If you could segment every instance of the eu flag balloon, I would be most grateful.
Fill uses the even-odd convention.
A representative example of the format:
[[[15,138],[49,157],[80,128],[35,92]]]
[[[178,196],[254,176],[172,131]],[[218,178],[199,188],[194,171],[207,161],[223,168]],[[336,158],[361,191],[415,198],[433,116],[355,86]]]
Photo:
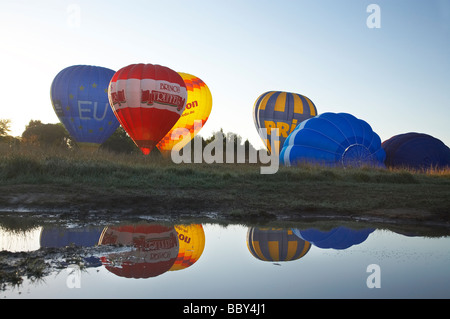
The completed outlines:
[[[381,144],[386,153],[386,159],[385,164],[389,167],[393,167],[419,169],[426,169],[435,168],[440,169],[450,167],[450,148],[447,146],[440,140],[432,136],[423,133],[409,132],[411,133],[400,134],[392,137]]]
[[[297,125],[304,120],[308,119],[317,115],[317,110],[313,102],[305,96],[301,94],[278,91],[269,91],[259,96],[254,105],[253,115],[255,125],[261,137],[269,152],[271,152],[271,146],[273,138],[271,133],[271,129],[278,129],[278,142],[274,141],[275,151],[278,154],[285,140]]]
[[[384,167],[385,153],[381,146],[381,141],[379,136],[375,133],[367,122],[363,121],[348,113],[324,113],[302,122],[289,136],[286,140],[280,153],[280,163],[290,166],[302,163],[318,164],[326,166],[337,166],[350,167],[371,166]]]
[[[110,136],[120,126],[114,114],[109,103],[107,91],[109,83],[115,71],[103,67],[84,65],[76,65],[65,68],[58,73],[51,84],[51,99],[54,110],[59,119],[76,142],[81,143],[91,143],[99,145],[107,140]]]

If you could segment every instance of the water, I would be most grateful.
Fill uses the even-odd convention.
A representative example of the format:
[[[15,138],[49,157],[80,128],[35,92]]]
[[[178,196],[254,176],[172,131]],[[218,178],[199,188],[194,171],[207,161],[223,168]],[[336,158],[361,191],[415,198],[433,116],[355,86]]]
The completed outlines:
[[[40,278],[23,276],[20,285],[6,283],[0,293],[1,299],[54,298],[96,298],[229,299],[371,298],[450,298],[450,237],[435,237],[409,236],[386,230],[370,228],[356,231],[337,225],[330,230],[320,232],[313,229],[295,229],[251,228],[240,225],[223,226],[211,223],[186,226],[157,225],[141,222],[137,224],[90,227],[45,225],[36,225],[24,231],[14,231],[0,226],[0,250],[14,252],[37,252],[42,247],[61,247],[74,243],[85,246],[80,258],[72,262],[54,251],[46,259],[47,265],[54,265]]]

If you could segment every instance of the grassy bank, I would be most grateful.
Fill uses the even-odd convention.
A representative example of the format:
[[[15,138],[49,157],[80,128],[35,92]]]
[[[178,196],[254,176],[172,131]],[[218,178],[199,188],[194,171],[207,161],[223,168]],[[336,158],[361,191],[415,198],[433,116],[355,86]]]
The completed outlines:
[[[53,209],[69,209],[138,210],[143,213],[193,211],[203,212],[210,211],[227,212],[230,216],[241,217],[252,215],[302,215],[322,212],[345,214],[385,210],[429,212],[446,220],[450,211],[450,172],[436,170],[425,172],[366,168],[354,169],[334,169],[311,166],[306,166],[291,168],[281,167],[277,173],[272,175],[260,175],[260,164],[173,164],[170,159],[139,155],[120,155],[104,152],[85,152],[81,150],[74,152],[35,148],[2,148],[0,158],[0,207],[13,209],[20,207],[45,207]]]

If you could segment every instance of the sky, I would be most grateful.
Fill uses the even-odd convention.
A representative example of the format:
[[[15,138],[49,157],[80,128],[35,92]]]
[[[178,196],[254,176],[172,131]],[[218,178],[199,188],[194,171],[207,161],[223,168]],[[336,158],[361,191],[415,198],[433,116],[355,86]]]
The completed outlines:
[[[266,91],[278,90],[303,94],[313,101],[319,112],[346,112],[366,121],[383,141],[395,135],[410,132],[419,132],[431,135],[450,145],[450,0],[315,0],[287,0],[173,1],[134,0],[122,1],[42,0],[0,0],[0,92],[1,96],[0,119],[11,119],[11,135],[20,136],[30,120],[40,120],[44,123],[59,123],[50,101],[50,86],[57,73],[68,66],[81,64],[103,66],[116,71],[130,64],[139,63],[159,64],[180,72],[190,73],[202,79],[211,88],[213,107],[208,121],[199,134],[206,138],[216,131],[233,132],[250,141],[256,147],[263,147],[253,121],[253,106],[257,98]],[[379,20],[369,8],[372,3],[379,7]],[[380,24],[370,29],[374,21]]]

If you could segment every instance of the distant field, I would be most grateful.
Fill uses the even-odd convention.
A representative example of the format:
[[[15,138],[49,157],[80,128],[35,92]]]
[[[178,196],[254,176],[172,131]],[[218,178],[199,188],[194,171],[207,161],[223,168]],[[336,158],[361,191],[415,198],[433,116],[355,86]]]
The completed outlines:
[[[260,175],[260,164],[173,164],[170,159],[139,155],[120,155],[104,152],[62,151],[47,149],[2,146],[0,154],[0,207],[14,209],[19,207],[65,209],[139,210],[146,212],[218,211],[237,217],[273,215],[342,214],[354,214],[385,210],[408,211],[408,217],[414,211],[426,212],[437,218],[450,221],[450,171],[431,170],[426,172],[365,168],[356,169],[328,168],[309,166],[282,168],[274,175]]]

